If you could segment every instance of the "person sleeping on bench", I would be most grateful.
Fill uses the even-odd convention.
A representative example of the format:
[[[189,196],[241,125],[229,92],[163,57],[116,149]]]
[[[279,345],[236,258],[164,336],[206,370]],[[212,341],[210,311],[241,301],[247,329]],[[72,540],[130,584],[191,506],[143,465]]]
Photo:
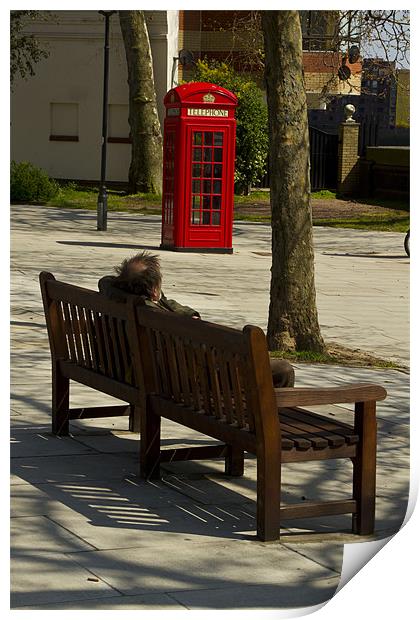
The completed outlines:
[[[173,312],[194,319],[201,319],[200,313],[196,310],[181,304],[172,299],[167,299],[162,290],[162,276],[159,256],[147,251],[143,251],[122,261],[121,265],[115,267],[116,276],[110,275],[102,277],[98,283],[99,292],[109,299],[122,303],[126,302],[130,295],[141,297],[145,305],[157,308],[164,312]],[[270,359],[274,388],[293,387],[295,376],[293,367],[287,360],[275,359]]]

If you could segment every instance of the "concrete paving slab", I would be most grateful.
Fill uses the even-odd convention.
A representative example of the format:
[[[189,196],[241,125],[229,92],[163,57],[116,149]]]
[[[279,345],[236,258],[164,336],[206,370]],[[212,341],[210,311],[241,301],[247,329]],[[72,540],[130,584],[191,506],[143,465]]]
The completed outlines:
[[[70,601],[81,601],[93,598],[115,596],[115,591],[112,587],[96,577],[89,570],[82,568],[79,562],[74,562],[71,556],[61,553],[41,553],[34,552],[26,554],[15,554],[11,559],[11,581],[13,585],[11,597],[11,609],[28,605],[39,604],[43,606],[50,603]]]
[[[46,456],[61,456],[89,454],[94,454],[95,451],[70,437],[58,437],[52,434],[49,430],[21,428],[22,429],[13,429],[11,435],[11,458]]]
[[[54,501],[49,493],[43,491],[44,484],[36,486],[22,480],[20,484],[12,484],[10,491],[10,509],[11,517],[37,516],[42,515],[48,515],[51,509],[51,506]],[[48,489],[48,485],[44,486]]]
[[[33,483],[54,482],[59,482],[63,481],[74,482],[102,480],[121,480],[127,477],[136,477],[138,473],[138,460],[131,454],[107,455],[105,459],[102,454],[93,453],[88,455],[81,455],[76,458],[72,456],[51,456],[33,457],[14,459],[12,463],[12,482],[22,480]]]
[[[179,590],[228,589],[234,587],[242,589],[261,584],[275,586],[290,582],[290,577],[297,583],[324,578],[334,578],[336,573],[299,555],[292,552],[279,544],[272,545],[238,540],[234,541],[205,543],[193,543],[186,541],[181,545],[179,541],[165,542],[164,551],[159,557],[148,547],[144,547],[127,549],[123,554],[113,550],[71,554],[74,560],[115,588],[126,594],[137,594],[156,592],[171,592]]]
[[[193,590],[181,592],[174,592],[170,595],[191,610],[236,610],[240,609],[247,610],[255,609],[270,610],[301,607],[307,607],[321,604],[331,599],[337,588],[338,582],[336,577],[327,579],[311,580],[301,583],[292,582],[285,584],[271,585],[267,584],[259,585],[247,585],[246,588],[240,587],[232,587],[228,589],[213,588],[208,590]]]
[[[40,609],[47,610],[129,610],[134,611],[140,610],[163,611],[185,611],[186,607],[175,600],[173,596],[159,593],[150,595],[134,596],[120,595],[94,599],[84,599],[73,601],[68,601],[61,603],[46,603],[42,605],[28,605],[24,607],[15,607],[15,609],[34,610]]]
[[[17,554],[37,552],[38,553],[84,551],[93,550],[94,548],[82,539],[74,535],[47,517],[42,515],[34,516],[16,517],[11,520],[11,526],[10,530],[12,551],[12,555]]]
[[[144,547],[160,553],[168,542],[175,541],[182,546],[185,540],[199,544],[203,542],[223,542],[230,539],[255,540],[255,505],[244,502],[230,505],[229,504],[205,506],[187,501],[180,497],[169,505],[159,505],[158,501],[150,503],[158,504],[152,507],[145,506],[140,500],[122,505],[113,505],[96,502],[92,505],[70,508],[63,504],[51,510],[51,518],[66,529],[98,549],[129,549],[133,547]]]

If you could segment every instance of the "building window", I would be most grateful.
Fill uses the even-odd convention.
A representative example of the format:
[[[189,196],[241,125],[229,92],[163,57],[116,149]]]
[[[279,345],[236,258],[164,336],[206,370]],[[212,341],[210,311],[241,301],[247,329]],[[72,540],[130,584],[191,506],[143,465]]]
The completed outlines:
[[[124,104],[110,104],[108,107],[108,142],[113,143],[131,143],[129,123],[128,120],[128,105]]]
[[[52,141],[66,141],[77,142],[79,139],[79,118],[78,103],[50,103],[50,134],[49,139]]]

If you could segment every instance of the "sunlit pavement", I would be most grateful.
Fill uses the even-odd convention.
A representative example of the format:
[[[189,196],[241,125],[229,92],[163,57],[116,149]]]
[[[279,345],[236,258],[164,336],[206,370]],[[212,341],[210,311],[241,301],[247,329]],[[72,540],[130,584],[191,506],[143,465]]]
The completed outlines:
[[[50,357],[38,281],[39,272],[46,269],[62,280],[90,288],[124,258],[144,248],[161,254],[165,295],[198,309],[205,319],[237,327],[251,323],[266,328],[271,259],[270,227],[261,224],[235,223],[233,255],[179,253],[160,250],[160,218],[110,212],[107,232],[97,232],[95,212],[14,205],[11,209],[12,234],[11,315],[12,357],[11,366],[12,484],[12,608],[35,609],[276,609],[317,605],[333,596],[340,578],[344,542],[361,541],[351,534],[350,516],[284,522],[280,543],[264,544],[255,540],[255,459],[248,458],[244,478],[225,478],[221,461],[167,464],[160,483],[146,483],[138,477],[138,435],[128,432],[126,420],[117,418],[73,423],[70,437],[58,439],[50,433]],[[404,255],[403,234],[315,228],[314,233],[318,314],[324,338],[409,366],[409,259]],[[388,399],[378,404],[378,461],[376,538],[383,538],[398,530],[404,518],[409,479],[409,376],[406,370],[349,368],[300,364],[296,366],[296,385],[328,385],[346,382],[377,382],[388,390]],[[350,465],[319,462],[286,466],[283,471],[284,501],[311,501],[320,496],[333,499],[350,490]],[[191,445],[208,439],[167,421],[164,425],[164,445]],[[76,384],[71,394],[73,406],[105,403],[106,397]],[[347,406],[329,408],[329,413],[348,421],[351,413]]]

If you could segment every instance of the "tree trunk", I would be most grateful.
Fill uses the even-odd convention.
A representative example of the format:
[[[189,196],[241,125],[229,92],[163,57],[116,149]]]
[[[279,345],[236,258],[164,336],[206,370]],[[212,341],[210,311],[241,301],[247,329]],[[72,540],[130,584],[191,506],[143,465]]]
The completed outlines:
[[[161,193],[162,183],[162,138],[157,108],[150,43],[143,11],[119,11],[120,25],[125,48],[128,72],[129,98],[129,121],[132,143],[132,155],[129,173],[129,192]]]
[[[303,72],[302,37],[298,11],[263,11],[263,26],[265,46],[265,73],[269,120],[270,149],[269,153],[272,220],[272,269],[267,339],[270,350],[298,350],[323,351],[325,347],[320,331],[317,313],[314,274],[314,257],[310,200],[309,151],[309,140],[306,97]]]

